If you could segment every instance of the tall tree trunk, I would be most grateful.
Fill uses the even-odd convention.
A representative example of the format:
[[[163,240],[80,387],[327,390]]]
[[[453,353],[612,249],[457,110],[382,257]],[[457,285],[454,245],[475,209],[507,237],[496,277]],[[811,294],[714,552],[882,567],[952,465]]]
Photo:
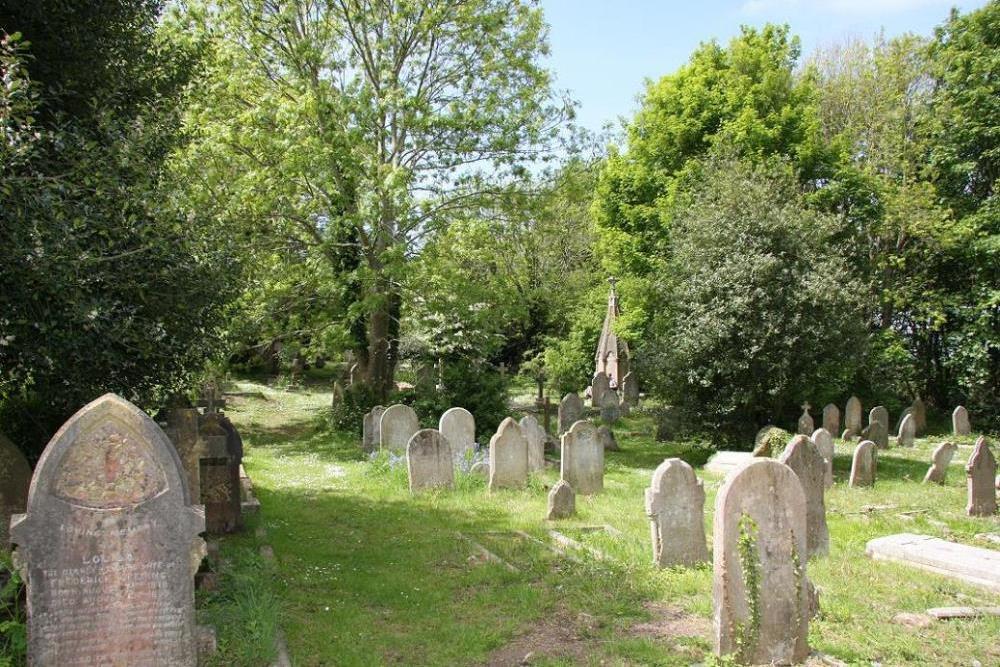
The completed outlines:
[[[373,391],[380,402],[385,402],[394,388],[394,374],[398,359],[399,341],[399,321],[401,310],[401,297],[387,282],[378,284],[378,305],[370,314],[368,320],[368,343],[367,356],[368,362],[365,371],[366,382]]]

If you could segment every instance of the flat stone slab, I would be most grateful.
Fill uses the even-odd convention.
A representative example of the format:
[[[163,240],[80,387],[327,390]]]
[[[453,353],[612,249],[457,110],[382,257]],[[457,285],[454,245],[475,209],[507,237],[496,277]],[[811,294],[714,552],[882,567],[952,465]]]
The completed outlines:
[[[716,474],[725,475],[734,469],[754,458],[752,452],[718,451],[707,462],[704,467],[705,470]]]
[[[866,554],[874,559],[898,562],[1000,592],[1000,551],[960,544],[928,536],[904,533],[873,539],[866,544]]]

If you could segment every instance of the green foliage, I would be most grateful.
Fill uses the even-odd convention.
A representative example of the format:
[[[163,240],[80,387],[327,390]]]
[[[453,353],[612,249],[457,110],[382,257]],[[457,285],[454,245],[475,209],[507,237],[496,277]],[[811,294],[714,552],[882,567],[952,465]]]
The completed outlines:
[[[496,366],[484,361],[458,357],[445,359],[442,390],[431,393],[414,392],[412,405],[426,427],[437,428],[441,413],[452,407],[462,407],[472,413],[476,422],[477,437],[480,442],[487,442],[504,418],[508,416],[507,392],[510,380]]]
[[[27,655],[27,642],[26,613],[21,603],[24,587],[19,574],[12,564],[10,554],[5,551],[0,558],[0,579],[3,583],[0,593],[0,665],[7,667],[25,664]]]

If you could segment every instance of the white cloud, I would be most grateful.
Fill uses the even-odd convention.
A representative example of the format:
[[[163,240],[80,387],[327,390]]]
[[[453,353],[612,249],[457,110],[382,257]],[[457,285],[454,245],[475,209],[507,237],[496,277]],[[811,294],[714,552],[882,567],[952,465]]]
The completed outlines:
[[[741,12],[745,14],[756,15],[797,8],[817,13],[854,14],[881,14],[905,12],[931,6],[950,6],[955,0],[814,0],[810,1],[792,0],[746,0],[741,7]]]

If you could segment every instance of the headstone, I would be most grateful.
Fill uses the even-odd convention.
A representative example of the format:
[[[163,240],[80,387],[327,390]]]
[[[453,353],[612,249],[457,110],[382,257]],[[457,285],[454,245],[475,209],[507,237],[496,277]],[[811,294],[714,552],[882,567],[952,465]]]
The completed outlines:
[[[639,405],[640,395],[638,381],[634,371],[629,371],[624,377],[622,383],[623,404],[631,407],[635,407]]]
[[[603,490],[604,460],[604,448],[597,435],[597,428],[588,421],[580,420],[561,438],[561,478],[567,481],[577,494],[588,495],[599,493]]]
[[[971,435],[971,426],[968,411],[964,406],[959,406],[954,409],[952,416],[953,430],[954,435]]]
[[[862,406],[860,400],[855,396],[851,396],[846,405],[845,410],[845,429],[850,435],[844,439],[857,437],[861,434],[862,424]]]
[[[698,480],[691,466],[679,458],[670,458],[662,462],[653,473],[651,485],[645,492],[645,502],[646,512],[651,522],[651,535],[654,564],[662,568],[677,566],[688,566],[707,561],[708,555],[704,526],[704,509],[705,493],[702,482]]]
[[[916,427],[915,420],[912,414],[908,414],[903,418],[898,431],[897,444],[902,447],[913,447],[915,443],[915,437]]]
[[[582,418],[584,410],[584,406],[579,396],[575,393],[570,393],[565,395],[559,405],[558,412],[558,435],[561,435],[569,430],[575,422]]]
[[[199,432],[199,454],[200,501],[204,508],[206,532],[213,534],[231,533],[239,529],[241,524],[241,494],[239,478],[239,464],[233,466],[229,451],[229,435],[222,425],[219,413],[208,413],[202,416]]]
[[[925,476],[924,483],[933,483],[942,484],[945,482],[947,470],[957,450],[957,446],[949,442],[943,442],[934,451],[932,457],[932,463]]]
[[[801,406],[803,410],[803,414],[799,417],[797,425],[797,434],[808,436],[812,434],[815,429],[814,421],[809,412],[810,406],[808,402]]]
[[[772,459],[757,458],[730,474],[716,497],[713,546],[714,556],[714,651],[719,656],[735,654],[737,664],[799,664],[809,655],[808,636],[810,585],[807,578],[806,499],[798,479],[789,467]]]
[[[867,438],[873,441],[878,448],[884,449],[889,447],[888,428],[889,430],[889,418],[887,410],[882,406],[876,406],[870,411],[869,418],[869,429],[867,434]]]
[[[912,414],[912,408],[907,408],[900,414],[895,427],[895,431],[898,435],[898,433],[903,421],[906,416]]]
[[[575,494],[570,484],[563,480],[559,480],[553,487],[548,496],[548,507],[546,519],[551,520],[570,518],[575,514]]]
[[[543,470],[545,466],[544,453],[546,434],[533,416],[527,415],[520,420],[519,425],[523,435],[527,441],[528,453],[528,472],[531,473]]]
[[[32,470],[22,452],[8,439],[0,432],[0,523],[0,549],[6,549],[9,544],[8,530],[11,516],[15,514],[20,514],[26,512],[29,486],[31,481]]]
[[[401,404],[397,404],[385,409],[379,422],[380,449],[389,451],[398,454],[404,454],[409,440],[420,428],[418,416],[411,407]]]
[[[140,665],[196,666],[198,660],[193,578],[206,548],[198,534],[205,528],[201,507],[191,504],[181,460],[161,429],[142,410],[110,393],[83,407],[53,436],[37,465],[25,514],[15,516],[11,523],[11,541],[17,545],[16,561],[27,584],[28,664],[41,666]]]
[[[415,493],[432,488],[454,488],[454,462],[449,442],[439,431],[432,429],[421,429],[412,436],[407,446],[406,457],[410,492]]]
[[[929,536],[903,533],[870,540],[866,546],[866,554],[873,559],[897,562],[984,588],[1000,593],[1000,551],[961,544]]]
[[[833,462],[835,454],[835,448],[832,436],[824,427],[816,430],[812,435],[811,439],[823,457],[825,470],[824,475],[824,487],[828,489],[832,487],[833,483]]]
[[[838,407],[834,404],[830,403],[825,406],[823,410],[823,415],[822,419],[823,427],[828,433],[832,435],[840,432],[840,412]]]
[[[489,487],[491,491],[502,488],[520,488],[526,485],[528,474],[528,446],[519,426],[512,418],[508,417],[503,420],[496,433],[491,439],[489,446]]]
[[[971,516],[991,516],[997,513],[996,493],[994,487],[994,479],[997,472],[997,465],[996,460],[986,441],[985,437],[981,436],[977,439],[975,446],[966,466],[968,495],[967,514]]]
[[[855,449],[852,461],[852,466],[849,481],[849,487],[861,487],[874,485],[876,468],[876,457],[875,444],[869,440],[864,440]]]
[[[182,464],[186,474],[188,487],[195,498],[200,497],[200,454],[198,450],[199,442],[199,426],[200,414],[196,408],[175,408],[169,410],[167,414],[168,433]]]
[[[619,449],[617,441],[611,428],[606,425],[602,425],[597,428],[597,436],[602,446],[605,451],[618,451]]]
[[[818,447],[811,439],[803,435],[796,435],[777,460],[793,470],[798,478],[806,497],[807,547],[809,556],[828,554],[829,549],[829,534],[825,516],[825,504],[824,499],[826,462]]]
[[[615,424],[621,417],[621,409],[618,397],[614,391],[608,390],[603,395],[601,402],[601,419],[607,424]]]
[[[591,397],[592,403],[592,407],[598,408],[602,408],[602,400],[605,394],[610,391],[610,385],[608,376],[603,372],[599,372],[593,376]]]
[[[439,420],[439,431],[448,441],[455,466],[459,465],[471,457],[475,447],[476,429],[474,416],[465,408],[455,407],[449,409],[442,414]]]
[[[363,434],[362,445],[363,451],[368,452],[374,451],[379,447],[380,439],[380,421],[382,416],[386,409],[384,406],[378,405],[372,408],[369,412],[365,414],[363,421]]]
[[[235,486],[233,490],[235,501],[239,503],[240,509],[236,524],[237,529],[243,529],[243,486],[241,473],[244,450],[242,438],[235,426],[226,414],[219,412],[218,417],[218,422],[226,433],[226,450],[229,457],[230,475],[235,481]]]
[[[911,405],[910,410],[914,417],[915,422],[916,434],[917,436],[926,435],[927,429],[926,406],[922,399],[918,396]]]

